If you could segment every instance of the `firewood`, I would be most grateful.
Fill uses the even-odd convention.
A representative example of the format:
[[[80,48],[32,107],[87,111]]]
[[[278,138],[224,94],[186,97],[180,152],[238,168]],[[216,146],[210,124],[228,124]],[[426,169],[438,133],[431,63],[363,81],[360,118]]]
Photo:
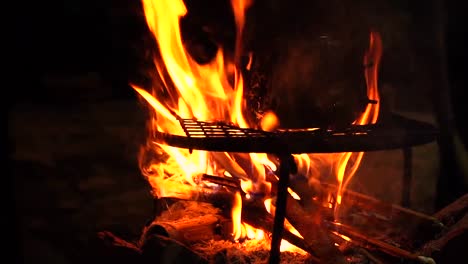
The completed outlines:
[[[424,255],[418,253],[414,253],[379,240],[368,236],[359,232],[352,227],[347,225],[339,224],[337,228],[339,234],[344,235],[351,238],[351,243],[362,247],[373,248],[392,256],[399,257],[408,260],[416,261],[420,263],[435,263],[431,258]]]
[[[238,178],[239,179],[248,180],[250,179],[246,172],[235,162],[230,158],[226,152],[212,152],[211,155],[219,165],[227,171],[234,177]]]
[[[318,208],[316,211],[311,213],[305,211],[303,207],[288,193],[286,203],[286,210],[285,214],[286,218],[300,234],[304,237],[304,241],[306,244],[305,248],[313,249],[314,254],[320,259],[321,263],[327,263],[334,264],[347,263],[343,255],[334,245],[334,243],[330,237],[328,231],[322,224],[322,212],[327,212]],[[272,190],[276,189],[277,180],[270,177],[269,179],[272,184]]]
[[[468,236],[468,194],[461,197],[433,215],[445,224],[447,228],[436,237],[426,242],[420,249],[421,254],[432,256],[439,263],[454,263],[459,261],[457,258],[463,257],[464,251],[463,251],[466,247],[466,243]]]
[[[178,187],[178,193],[172,192],[172,195],[165,196],[165,198],[175,198],[181,200],[191,201],[206,202],[211,204],[217,207],[222,207],[226,205],[230,205],[234,197],[234,193],[228,189],[223,187],[216,190],[209,188],[197,187],[181,184]]]
[[[227,238],[228,234],[222,234],[217,231],[217,227],[221,222],[225,221],[224,216],[208,214],[203,216],[188,219],[184,219],[177,221],[164,221],[154,220],[143,232],[143,242],[149,237],[153,235],[159,235],[171,238],[185,245],[189,246],[194,243],[216,239]]]
[[[415,241],[426,241],[442,231],[445,227],[441,221],[435,217],[394,204],[381,201],[373,197],[347,189],[344,191],[342,201],[340,208],[340,212],[352,211],[356,213],[344,216],[348,218],[360,211],[359,217],[366,218],[360,225],[367,229],[369,225],[379,226],[378,230],[372,230],[380,235],[385,235],[389,230],[393,230],[406,236],[408,240]],[[335,185],[322,183],[325,192],[332,192],[337,188]],[[333,209],[330,209],[329,214],[333,214]],[[353,225],[357,225],[355,220]]]
[[[201,222],[208,225],[204,227],[196,227],[200,221],[197,219],[179,224],[173,222],[167,223],[154,221],[145,231],[143,237],[156,234],[168,236],[180,242],[187,244],[188,240],[184,237],[187,230],[189,234],[189,238],[193,238],[192,233],[194,233],[196,238],[198,233],[204,239],[206,234],[211,236],[220,235],[225,239],[228,235],[224,227],[228,225],[226,219],[221,216],[211,216],[204,217]],[[242,199],[242,221],[256,228],[264,230],[267,233],[271,233],[273,229],[273,216],[267,212],[264,205],[260,200],[248,199],[243,194]],[[234,195],[232,192],[222,191],[216,195],[205,190],[198,194],[190,196],[202,198],[203,202],[207,202],[215,205],[220,202],[227,208],[226,212],[230,212]],[[286,230],[283,233],[283,239],[311,254],[311,261],[318,264],[319,260],[314,255],[314,249],[298,236]],[[212,223],[222,223],[221,234],[213,234],[214,231]],[[198,230],[205,230],[205,233],[199,233]],[[223,217],[228,217],[228,214]],[[209,176],[207,179],[211,179]]]
[[[465,214],[465,216],[455,224],[450,227],[448,231],[444,232],[439,238],[429,241],[423,246],[421,250],[421,254],[431,256],[436,255],[440,257],[445,251],[449,251],[451,247],[463,249],[466,244],[466,238],[468,238],[468,214]],[[461,253],[464,254],[461,250],[457,255]]]
[[[304,241],[307,243],[307,247],[313,248],[315,254],[320,259],[321,263],[328,263],[332,264],[347,263],[343,255],[334,245],[334,243],[330,237],[326,227],[322,223],[320,213],[319,211],[314,214],[306,213],[296,200],[290,196],[288,196],[287,201],[286,214],[286,218],[299,232],[304,237]]]
[[[259,206],[258,203],[246,201],[244,204],[242,212],[242,220],[246,223],[256,228],[261,229],[267,232],[272,232],[274,224],[274,220],[272,215],[267,212],[263,206]],[[302,238],[294,234],[287,230],[283,230],[283,239],[307,252],[311,255],[311,261],[314,263],[319,263],[320,261],[315,255],[314,249]]]
[[[391,219],[400,221],[406,224],[411,223],[423,223],[425,222],[431,225],[442,227],[443,225],[436,217],[427,215],[420,212],[416,211],[394,204],[384,202],[370,196],[347,189],[344,191],[342,201],[345,206],[354,206],[358,208],[372,212],[378,213]],[[337,189],[337,185],[322,183],[323,187],[325,188],[326,192],[330,192]]]
[[[465,195],[456,200],[433,215],[436,218],[440,221],[447,226],[451,226],[450,225],[455,223],[466,215],[468,211],[468,194],[465,194]]]

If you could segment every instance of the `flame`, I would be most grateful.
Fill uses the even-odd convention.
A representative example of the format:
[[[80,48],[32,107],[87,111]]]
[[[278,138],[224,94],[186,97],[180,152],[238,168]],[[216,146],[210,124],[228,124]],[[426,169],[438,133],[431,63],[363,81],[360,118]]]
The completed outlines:
[[[348,242],[351,241],[351,240],[352,239],[347,236],[341,234],[335,231],[332,231],[332,233],[338,236],[343,239],[343,240]]]
[[[215,57],[211,62],[201,65],[192,58],[183,45],[180,29],[180,20],[188,12],[182,0],[142,0],[145,15],[147,24],[157,41],[160,57],[154,61],[164,87],[153,87],[152,94],[139,86],[132,85],[135,91],[152,106],[154,113],[151,130],[180,135],[186,135],[175,117],[191,118],[210,121],[211,120],[231,122],[243,128],[250,127],[243,114],[244,107],[243,90],[243,78],[238,68],[242,46],[242,34],[245,22],[245,12],[252,2],[244,0],[231,0],[236,26],[235,58],[231,60],[226,60],[224,50],[220,46]],[[204,173],[218,173],[222,175],[229,175],[233,173],[225,168],[219,168],[212,154],[196,150],[191,153],[187,150],[171,147],[164,144],[157,144],[168,156],[168,160],[142,165],[144,173],[153,188],[154,195],[160,197],[191,197],[187,193],[188,188],[182,185],[197,186],[193,178]],[[243,180],[241,185],[243,191],[248,194],[258,192],[269,192],[270,185],[265,181],[265,170],[276,170],[275,164],[269,160],[266,154],[254,154],[249,154],[252,168],[249,172],[249,180]],[[245,235],[250,236],[254,233],[261,233],[241,223],[242,204],[240,194],[236,193],[232,214],[233,224],[233,236],[236,241]],[[230,153],[224,153],[222,157],[232,164],[236,163],[235,159]],[[237,164],[235,172],[247,175]]]
[[[186,15],[188,11],[182,0],[142,0],[147,25],[157,41],[159,57],[154,60],[161,84],[151,88],[151,92],[136,85],[131,86],[150,106],[153,115],[150,121],[150,130],[185,136],[185,134],[176,117],[189,118],[207,121],[218,121],[231,122],[242,128],[257,127],[257,124],[250,124],[244,116],[244,82],[240,66],[240,60],[242,49],[242,35],[246,20],[246,11],[253,2],[248,0],[231,0],[236,26],[236,38],[234,58],[230,58],[222,47],[218,47],[215,57],[210,62],[203,64],[197,63],[186,50],[182,41],[180,25],[180,19]],[[151,161],[147,164],[141,163],[142,171],[152,186],[154,195],[160,197],[192,197],[192,191],[204,184],[193,180],[199,175],[205,173],[232,177],[241,175],[241,188],[247,199],[256,193],[269,194],[271,186],[266,180],[266,173],[276,172],[276,166],[266,154],[252,153],[247,155],[249,159],[249,168],[241,168],[237,163],[235,154],[229,153],[213,153],[195,150],[193,152],[158,143],[156,151],[167,154],[164,160]],[[303,154],[294,156],[300,173],[310,176],[311,180],[319,174],[319,166],[327,165],[334,170],[339,185],[335,204],[340,205],[343,191],[359,166],[363,153],[340,153],[331,155],[313,155]],[[380,36],[373,31],[370,36],[370,47],[364,58],[364,63],[371,66],[366,68],[365,73],[368,98],[379,101],[377,86],[377,72],[382,47]],[[241,194],[237,191],[232,211],[233,229],[233,239],[238,240],[245,237],[259,239],[263,239],[263,232],[241,222],[242,202]],[[380,105],[367,105],[366,111],[353,123],[358,124],[376,123]],[[269,112],[264,115],[259,126],[266,131],[272,131],[278,128],[280,122],[274,112]],[[274,209],[271,205],[271,200],[266,199],[265,206],[274,215]],[[286,220],[285,227],[290,231],[301,236]],[[245,69],[250,70],[253,55],[249,53],[249,62]],[[296,200],[301,198],[289,188],[288,190]],[[282,251],[286,250],[288,242],[282,241]],[[143,151],[139,160],[144,160],[147,153]],[[300,250],[295,248],[287,250]]]
[[[282,252],[286,251],[295,252],[303,254],[307,254],[305,251],[295,246],[287,241],[283,239],[282,238],[280,245],[280,251]],[[303,238],[301,234],[293,226],[286,218],[284,221],[284,228],[293,234],[297,235],[298,237]],[[272,200],[273,199],[269,198],[264,200],[265,207],[268,212],[273,215],[275,214],[275,207],[272,203]]]
[[[378,68],[380,63],[383,47],[380,34],[376,32],[371,32],[369,44],[369,49],[364,57],[365,75],[367,90],[367,95],[370,100],[378,102],[374,104],[368,104],[365,110],[357,120],[353,124],[357,125],[374,124],[377,122],[380,108],[380,103],[379,105],[380,98],[378,90]],[[342,154],[337,165],[337,179],[339,184],[337,192],[335,212],[335,219],[339,219],[339,210],[344,191],[360,165],[364,152],[352,153],[349,152]],[[354,161],[349,169],[348,168],[350,159]]]
[[[233,238],[235,241],[239,240],[242,236],[242,224],[241,220],[242,204],[242,200],[241,196],[239,192],[236,192],[233,204],[232,214],[233,228]]]
[[[353,153],[349,152],[344,153],[324,154],[306,154],[294,155],[295,161],[297,165],[299,174],[305,175],[309,177],[309,182],[312,186],[324,174],[330,173],[334,174],[338,185],[336,193],[336,198],[332,199],[328,198],[322,202],[327,204],[326,206],[334,209],[335,220],[339,218],[339,209],[342,202],[343,193],[347,186],[359,167],[363,157],[364,153],[360,152]],[[364,57],[363,61],[365,68],[364,74],[367,88],[367,95],[370,101],[375,101],[375,104],[367,104],[365,111],[352,123],[356,125],[374,124],[377,122],[379,113],[379,101],[380,99],[378,91],[378,69],[380,62],[382,51],[382,41],[379,33],[371,31],[369,41],[369,48]],[[327,167],[331,170],[326,171]]]

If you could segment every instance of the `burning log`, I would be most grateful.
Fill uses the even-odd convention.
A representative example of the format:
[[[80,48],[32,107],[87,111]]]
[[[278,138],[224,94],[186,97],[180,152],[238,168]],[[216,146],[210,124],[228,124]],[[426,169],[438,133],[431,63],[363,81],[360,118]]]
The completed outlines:
[[[202,241],[206,241],[218,237],[226,239],[231,239],[231,233],[226,226],[232,226],[231,222],[222,216],[207,215],[202,218],[190,219],[182,222],[172,221],[153,221],[144,233],[144,237],[156,234],[166,236],[181,242],[186,245]],[[245,195],[242,195],[242,221],[258,229],[261,229],[268,233],[272,232],[274,224],[273,216],[266,211],[264,205],[257,200],[253,199],[247,199]],[[196,197],[209,204],[221,206],[228,212],[230,211],[234,200],[234,192],[228,192],[227,190],[213,191],[209,191],[199,188],[190,188],[191,194],[182,198]],[[285,230],[282,237],[285,240],[311,254],[311,261],[318,264],[319,260],[314,255],[314,248],[304,241],[304,239],[294,234],[289,231]],[[202,175],[201,180],[204,180],[225,185],[232,188],[237,184],[236,180],[210,175]]]
[[[226,187],[230,187],[235,189],[239,189],[240,187],[240,182],[238,179],[223,177],[216,176],[205,174],[204,173],[201,177],[201,180],[207,181],[218,184]]]
[[[215,190],[210,188],[196,187],[181,184],[177,187],[178,189],[177,193],[173,193],[169,196],[165,196],[164,198],[174,198],[180,200],[192,201],[205,202],[212,204],[217,207],[223,207],[226,205],[230,205],[234,199],[233,194],[229,189],[223,187]]]
[[[334,245],[334,244],[326,230],[321,223],[322,212],[327,212],[322,210],[317,206],[316,210],[312,213],[308,213],[289,193],[286,199],[286,210],[285,214],[286,218],[299,232],[304,237],[305,247],[308,248],[313,249],[314,254],[321,260],[321,263],[332,263],[336,264],[343,263],[347,263],[343,255]],[[279,182],[274,178],[270,177],[269,179],[272,183],[272,190],[276,189],[275,186]]]
[[[149,227],[145,228],[144,235],[145,238],[154,235],[159,235],[171,238],[185,245],[188,245],[202,241],[213,239],[227,238],[227,234],[224,233],[217,230],[220,224],[228,220],[221,216],[209,214],[207,215],[194,218],[186,219],[179,221],[159,221],[157,220],[151,223]]]
[[[313,248],[315,254],[321,261],[321,263],[334,263],[332,264],[347,263],[343,255],[334,245],[334,243],[327,232],[327,230],[321,223],[320,213],[312,214],[308,214],[298,203],[295,199],[290,196],[287,197],[286,217],[289,221],[301,234],[308,246],[307,247]]]
[[[218,164],[222,167],[232,175],[238,179],[249,180],[250,178],[245,171],[224,152],[214,152],[213,151],[212,156]]]
[[[274,222],[273,216],[266,211],[264,207],[259,206],[258,203],[248,201],[244,203],[242,214],[242,220],[248,224],[256,228],[261,229],[265,231],[271,232],[273,230]],[[320,261],[316,256],[315,249],[302,238],[294,234],[287,230],[283,230],[283,239],[296,246],[302,249],[310,254],[310,260],[314,263],[319,263]]]

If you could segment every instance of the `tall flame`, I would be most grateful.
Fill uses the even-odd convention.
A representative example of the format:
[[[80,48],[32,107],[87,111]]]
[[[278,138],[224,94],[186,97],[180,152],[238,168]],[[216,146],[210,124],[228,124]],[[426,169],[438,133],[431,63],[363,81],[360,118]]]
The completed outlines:
[[[357,120],[353,124],[357,125],[374,124],[377,122],[379,114],[380,104],[380,98],[378,90],[378,68],[380,63],[383,47],[380,35],[376,32],[371,32],[369,44],[369,49],[364,57],[365,75],[367,90],[367,95],[369,100],[376,102],[372,104],[368,104],[365,110]],[[339,210],[343,194],[344,191],[360,165],[364,152],[353,153],[350,152],[342,154],[337,165],[337,179],[339,183],[337,193],[337,197],[335,211],[335,218],[339,218]],[[354,161],[348,171],[346,171],[352,158]]]
[[[364,154],[363,152],[343,152],[345,153],[327,154],[308,154],[294,155],[300,174],[309,176],[309,182],[313,184],[314,181],[321,176],[324,168],[330,168],[334,174],[338,183],[338,187],[334,206],[335,219],[339,219],[339,209],[341,204],[344,191],[358,169]],[[364,57],[363,63],[365,67],[364,73],[367,89],[367,96],[369,100],[374,102],[367,105],[365,111],[352,123],[355,125],[376,124],[379,114],[379,102],[380,98],[378,90],[378,69],[380,62],[383,48],[380,35],[376,32],[370,32],[369,48]]]
[[[234,59],[230,59],[220,46],[214,58],[206,64],[199,64],[193,59],[184,46],[181,35],[180,20],[188,12],[182,0],[142,0],[147,25],[157,41],[159,57],[154,62],[163,85],[153,87],[151,92],[132,84],[135,91],[151,106],[154,114],[151,125],[151,130],[180,135],[186,135],[175,116],[208,121],[220,121],[231,122],[243,128],[252,127],[244,116],[244,85],[240,67],[240,56],[242,48],[242,34],[246,19],[245,13],[252,2],[248,0],[231,0],[236,26],[236,38]],[[235,162],[238,157],[231,153],[213,153],[195,150],[191,153],[185,149],[176,148],[163,144],[156,144],[167,155],[167,160],[146,164],[142,169],[153,189],[154,195],[160,197],[191,197],[191,191],[200,186],[194,179],[199,175],[204,173],[222,175],[237,173],[242,176],[241,187],[247,195],[258,192],[268,193],[270,186],[265,180],[267,171],[276,171],[275,163],[269,160],[266,154],[251,153],[247,155],[250,163],[248,172]],[[337,203],[340,204],[343,190],[360,164],[363,153],[341,153],[330,155],[294,155],[299,170],[313,179],[317,174],[316,165],[328,165],[334,169],[339,185],[337,193]],[[377,86],[377,72],[382,46],[380,36],[373,32],[370,36],[370,47],[364,59],[365,65],[370,65],[365,71],[368,98],[379,101]],[[242,201],[240,193],[236,193],[232,217],[234,224],[233,236],[236,240],[244,235],[248,236],[257,233],[263,236],[262,232],[253,232],[251,226],[241,223]],[[378,104],[367,105],[366,111],[353,123],[358,124],[376,123],[379,109]],[[273,113],[269,113],[262,122],[261,127],[266,130],[275,130],[280,122]],[[235,71],[225,70],[231,68]]]
[[[155,63],[165,87],[153,87],[154,95],[135,85],[131,85],[153,108],[155,115],[153,122],[153,130],[180,135],[185,135],[174,115],[186,118],[193,118],[201,120],[213,120],[231,122],[243,128],[250,127],[243,114],[244,101],[243,96],[243,79],[238,68],[239,59],[242,46],[241,37],[245,22],[245,11],[250,5],[252,1],[240,0],[232,0],[231,3],[235,18],[237,31],[235,57],[233,61],[226,61],[224,52],[220,46],[214,59],[207,64],[200,65],[192,58],[183,45],[180,29],[180,19],[187,14],[187,10],[182,0],[142,0],[147,24],[157,41],[161,59],[156,59]],[[186,190],[181,185],[186,184],[197,186],[194,181],[194,176],[204,173],[217,173],[224,174],[224,168],[219,168],[214,160],[221,158],[228,164],[235,164],[235,160],[231,154],[210,154],[205,151],[189,151],[172,147],[162,144],[158,144],[161,149],[169,155],[169,160],[159,163],[151,163],[144,171],[157,196],[164,196],[187,197]],[[243,191],[247,193],[265,190],[265,168],[274,168],[274,164],[267,158],[266,154],[258,154],[252,153],[250,157],[252,168],[249,172],[250,181],[242,183]],[[240,212],[241,204],[237,202],[233,212],[234,229],[235,237],[240,236]],[[236,171],[243,175],[247,175],[240,167],[235,165]],[[233,76],[229,75],[227,68],[234,68]],[[165,79],[166,72],[170,80]],[[156,93],[163,89],[164,93]],[[234,79],[233,84],[228,80]],[[212,156],[218,155],[217,159]]]

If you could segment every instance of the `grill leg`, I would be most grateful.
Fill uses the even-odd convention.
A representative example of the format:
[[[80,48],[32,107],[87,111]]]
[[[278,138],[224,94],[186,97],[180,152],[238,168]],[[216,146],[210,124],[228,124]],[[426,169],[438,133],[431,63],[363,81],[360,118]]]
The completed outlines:
[[[269,264],[278,264],[280,261],[280,247],[284,226],[285,215],[287,203],[287,197],[288,193],[287,190],[289,182],[289,177],[291,170],[291,160],[290,155],[279,155],[280,162],[279,171],[279,181],[277,187],[276,210],[275,208],[274,224],[273,228],[271,244],[269,260]]]

